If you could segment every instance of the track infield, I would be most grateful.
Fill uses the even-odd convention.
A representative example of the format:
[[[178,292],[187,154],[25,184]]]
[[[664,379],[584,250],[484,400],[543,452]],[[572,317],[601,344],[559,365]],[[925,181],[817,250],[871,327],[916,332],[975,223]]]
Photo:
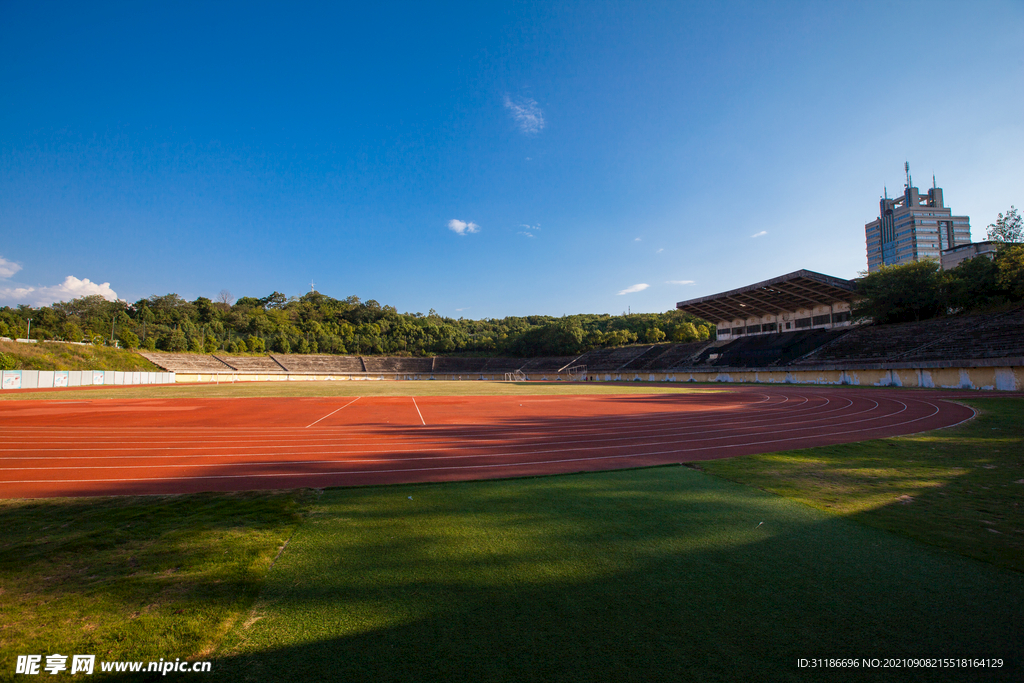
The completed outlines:
[[[747,387],[681,393],[548,396],[342,396],[338,397],[137,399],[90,400],[86,392],[65,394],[67,400],[15,401],[0,403],[0,498],[181,493],[429,482],[527,476],[659,465],[874,439],[931,430],[957,424],[973,416],[974,410],[946,399],[942,393],[821,387]]]

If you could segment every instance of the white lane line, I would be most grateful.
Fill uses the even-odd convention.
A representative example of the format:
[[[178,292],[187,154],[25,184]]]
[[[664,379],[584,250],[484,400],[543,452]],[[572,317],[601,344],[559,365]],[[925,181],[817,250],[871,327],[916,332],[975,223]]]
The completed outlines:
[[[317,420],[310,424],[305,427],[307,429],[312,426],[325,419],[333,415],[361,398],[362,397],[356,397],[355,399],[326,415]]]
[[[413,399],[412,400],[423,425],[424,426],[426,426],[425,420],[424,420],[417,403],[414,397],[409,397]]]

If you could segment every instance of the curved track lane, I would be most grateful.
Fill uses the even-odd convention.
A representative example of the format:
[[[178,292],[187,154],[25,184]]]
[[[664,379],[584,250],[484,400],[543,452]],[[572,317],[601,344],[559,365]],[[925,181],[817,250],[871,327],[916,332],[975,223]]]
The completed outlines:
[[[128,494],[154,494],[478,479],[613,469],[682,462],[880,438],[950,426],[973,417],[973,410],[945,399],[942,393],[821,387],[733,387],[675,394],[499,397],[386,397],[87,400],[0,402],[0,498]]]

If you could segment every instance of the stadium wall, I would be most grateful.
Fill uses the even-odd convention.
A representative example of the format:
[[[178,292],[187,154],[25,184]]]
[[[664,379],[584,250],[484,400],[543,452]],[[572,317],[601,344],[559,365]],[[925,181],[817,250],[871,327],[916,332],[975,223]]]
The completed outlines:
[[[85,371],[3,370],[0,379],[0,390],[56,388],[105,385],[115,386],[153,384],[172,384],[176,382],[175,372],[144,372],[91,370]]]

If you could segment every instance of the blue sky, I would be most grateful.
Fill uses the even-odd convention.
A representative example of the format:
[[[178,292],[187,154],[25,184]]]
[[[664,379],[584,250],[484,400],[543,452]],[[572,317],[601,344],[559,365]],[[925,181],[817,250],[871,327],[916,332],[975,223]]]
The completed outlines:
[[[340,299],[352,295],[408,310],[471,318],[670,310],[677,301],[737,287],[802,268],[850,278],[866,268],[863,225],[875,217],[882,188],[901,193],[907,160],[917,186],[930,187],[933,172],[953,213],[970,215],[975,240],[1009,205],[1024,206],[1024,2],[769,2],[165,3],[0,2],[0,305],[34,304],[96,292],[130,301],[171,291],[189,299],[229,291],[234,296],[301,295],[311,288]]]

